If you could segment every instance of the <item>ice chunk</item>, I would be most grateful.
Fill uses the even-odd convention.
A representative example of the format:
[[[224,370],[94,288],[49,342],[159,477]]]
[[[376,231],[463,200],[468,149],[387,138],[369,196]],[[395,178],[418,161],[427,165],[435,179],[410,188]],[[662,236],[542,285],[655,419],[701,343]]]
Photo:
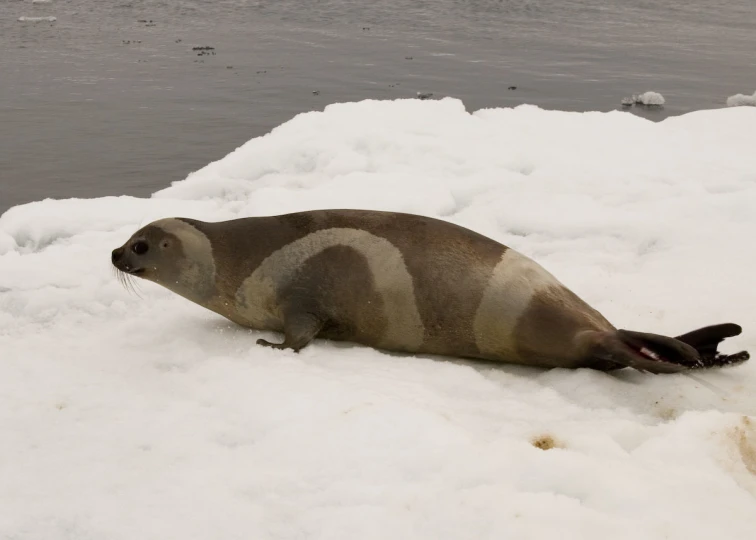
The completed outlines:
[[[27,16],[22,16],[17,20],[20,22],[53,22],[58,19],[54,16],[45,16],[41,17]]]
[[[736,94],[727,98],[727,102],[726,103],[728,107],[745,106],[756,106],[756,93],[755,91],[753,95]]]
[[[641,94],[633,96],[633,101],[637,104],[648,106],[661,106],[665,104],[665,98],[659,93],[651,91],[648,91]]]

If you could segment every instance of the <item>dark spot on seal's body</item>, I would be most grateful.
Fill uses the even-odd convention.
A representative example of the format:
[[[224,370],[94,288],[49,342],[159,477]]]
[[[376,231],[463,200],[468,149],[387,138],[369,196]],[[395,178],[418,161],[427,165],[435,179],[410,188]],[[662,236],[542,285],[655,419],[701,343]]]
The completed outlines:
[[[577,354],[577,347],[565,348],[564,344],[574,342],[576,336],[579,332],[591,329],[599,333],[613,326],[597,311],[585,305],[579,297],[563,286],[558,290],[548,289],[535,294],[516,327],[518,353],[524,358],[530,359],[533,363],[550,364],[561,367],[567,367],[573,362],[577,366],[584,363],[585,354]],[[596,361],[596,367],[611,368],[611,363]],[[544,327],[549,328],[547,333],[542,332]]]
[[[374,279],[368,262],[362,254],[349,246],[332,246],[311,257],[301,266],[288,284],[283,284],[280,290],[279,302],[285,303],[285,308],[310,314],[317,318],[322,324],[318,337],[336,340],[348,340],[360,342],[366,339],[380,340],[387,327],[383,299],[376,289]],[[344,272],[344,268],[349,268],[349,272]]]

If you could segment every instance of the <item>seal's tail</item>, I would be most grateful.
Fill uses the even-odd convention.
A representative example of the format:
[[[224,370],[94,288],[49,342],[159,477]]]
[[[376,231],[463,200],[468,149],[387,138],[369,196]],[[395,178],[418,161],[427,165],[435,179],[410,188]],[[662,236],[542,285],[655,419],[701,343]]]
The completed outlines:
[[[726,338],[738,335],[743,331],[739,325],[729,323],[705,327],[673,338],[661,335],[623,330],[617,330],[613,337],[605,342],[604,345],[612,361],[622,365],[656,373],[669,373],[736,365],[747,361],[751,356],[745,351],[730,355],[719,353],[717,347]]]

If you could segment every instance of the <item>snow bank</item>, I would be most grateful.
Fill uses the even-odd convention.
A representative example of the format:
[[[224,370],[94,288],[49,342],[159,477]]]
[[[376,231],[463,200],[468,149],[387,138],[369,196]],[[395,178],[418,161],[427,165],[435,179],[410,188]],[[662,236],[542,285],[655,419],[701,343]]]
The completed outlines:
[[[755,91],[753,95],[736,94],[727,98],[726,104],[730,107],[741,106],[756,106],[756,93]]]
[[[756,350],[755,312],[756,154],[752,150],[756,110],[748,108],[701,111],[655,123],[619,112],[578,114],[524,107],[467,113],[459,100],[411,100],[339,104],[297,117],[145,200],[131,197],[37,202],[13,208],[0,217],[0,441],[0,538],[145,538],[272,538],[491,538],[660,539],[749,538],[756,526],[756,368],[754,364],[689,376],[532,369],[392,355],[352,345],[317,342],[297,354],[256,347],[258,333],[244,330],[150,283],[140,284],[141,298],[122,289],[111,273],[109,253],[143,223],[172,214],[214,220],[328,207],[354,207],[407,211],[440,217],[485,233],[533,257],[621,327],[674,334],[712,323],[735,321],[744,325],[744,335],[728,340],[725,351]]]

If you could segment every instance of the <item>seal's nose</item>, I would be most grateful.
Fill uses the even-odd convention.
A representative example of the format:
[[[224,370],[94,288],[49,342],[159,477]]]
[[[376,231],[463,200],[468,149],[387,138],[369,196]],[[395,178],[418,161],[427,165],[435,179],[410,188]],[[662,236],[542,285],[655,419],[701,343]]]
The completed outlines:
[[[111,259],[113,264],[114,264],[119,261],[122,257],[124,253],[124,248],[120,247],[122,248],[113,249]]]

